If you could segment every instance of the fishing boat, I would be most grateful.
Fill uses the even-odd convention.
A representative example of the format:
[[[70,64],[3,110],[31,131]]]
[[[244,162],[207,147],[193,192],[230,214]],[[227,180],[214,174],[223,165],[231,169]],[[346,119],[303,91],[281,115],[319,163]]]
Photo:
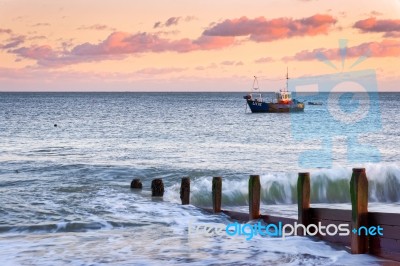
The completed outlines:
[[[248,105],[252,113],[268,113],[299,112],[304,111],[304,102],[300,102],[296,99],[292,99],[291,91],[288,91],[288,72],[286,78],[286,88],[279,91],[275,93],[275,99],[271,101],[264,101],[261,93],[259,90],[258,81],[256,76],[254,76],[254,79],[252,91],[243,97],[247,102],[246,109]]]

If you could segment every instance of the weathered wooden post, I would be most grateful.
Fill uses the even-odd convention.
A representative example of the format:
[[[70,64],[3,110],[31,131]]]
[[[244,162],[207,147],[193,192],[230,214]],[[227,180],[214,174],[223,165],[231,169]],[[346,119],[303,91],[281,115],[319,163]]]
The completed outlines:
[[[365,168],[353,168],[353,171],[350,183],[350,190],[352,206],[352,226],[351,239],[351,252],[354,254],[362,254],[368,252],[368,238],[365,234],[361,235],[358,234],[359,230],[358,229],[363,226],[368,226],[368,182],[365,170]]]
[[[142,184],[140,179],[133,179],[131,183],[131,189],[142,189]]]
[[[182,203],[182,205],[188,205],[190,201],[190,178],[188,177],[183,177],[181,180],[180,196]]]
[[[249,182],[249,218],[250,220],[257,219],[260,217],[260,200],[261,194],[260,176],[258,175],[250,175]]]
[[[157,178],[153,180],[152,181],[151,185],[152,195],[154,197],[162,197],[164,193],[164,186],[163,182],[161,178]]]
[[[302,224],[306,227],[309,225],[310,221],[309,213],[310,205],[310,175],[308,172],[298,173],[297,189],[298,209],[298,224]],[[299,235],[304,235],[303,229],[299,228],[298,236]]]
[[[212,195],[213,209],[214,213],[218,213],[221,212],[222,193],[222,177],[213,177],[212,184]]]

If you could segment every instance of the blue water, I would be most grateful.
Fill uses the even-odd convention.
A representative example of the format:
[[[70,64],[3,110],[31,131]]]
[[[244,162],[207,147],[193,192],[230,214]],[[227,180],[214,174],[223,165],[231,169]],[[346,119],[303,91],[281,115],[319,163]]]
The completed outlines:
[[[260,238],[249,241],[240,238],[224,237],[211,238],[188,235],[187,229],[189,221],[229,223],[226,217],[205,214],[194,206],[180,206],[179,185],[181,176],[192,177],[191,202],[195,205],[211,205],[211,176],[224,176],[223,203],[225,208],[245,208],[247,201],[247,179],[249,174],[261,174],[263,210],[295,218],[295,188],[297,171],[310,171],[312,182],[312,203],[348,208],[350,200],[347,191],[352,167],[366,167],[370,185],[370,209],[400,212],[400,155],[397,148],[400,144],[400,118],[397,114],[400,101],[400,93],[380,93],[379,98],[355,100],[348,93],[341,97],[338,106],[329,106],[326,100],[322,106],[307,105],[303,114],[251,114],[245,107],[242,93],[0,93],[0,265],[56,264],[89,265],[107,263],[118,265],[236,264],[322,265],[376,264],[378,260],[367,255],[355,256],[310,239],[293,237],[288,239]],[[350,115],[365,103],[380,107],[370,109],[372,113],[350,125],[332,118],[332,113],[341,111]],[[167,189],[163,201],[151,200],[149,189],[151,180],[162,176]],[[145,189],[139,193],[130,191],[129,185],[132,178],[141,178]],[[324,101],[324,95],[302,100]]]

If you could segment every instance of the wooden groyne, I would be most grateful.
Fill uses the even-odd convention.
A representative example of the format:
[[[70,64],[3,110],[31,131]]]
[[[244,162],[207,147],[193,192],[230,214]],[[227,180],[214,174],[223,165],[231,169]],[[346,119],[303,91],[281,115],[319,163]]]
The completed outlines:
[[[298,215],[297,219],[276,216],[260,213],[261,195],[260,175],[251,175],[248,182],[249,209],[248,213],[226,210],[222,208],[222,187],[223,183],[221,177],[214,177],[212,181],[211,195],[212,199],[212,208],[202,208],[210,213],[222,213],[235,220],[245,222],[256,219],[260,219],[269,224],[301,224],[305,227],[299,227],[297,231],[297,235],[306,235],[306,227],[316,228],[315,232],[312,236],[327,242],[335,244],[344,247],[353,254],[369,254],[391,260],[400,261],[400,214],[394,213],[368,212],[368,179],[364,168],[354,168],[350,182],[351,210],[347,210],[326,208],[315,208],[311,207],[310,197],[311,193],[311,178],[309,173],[299,173],[297,183],[297,193]],[[180,192],[181,196],[182,204],[189,204],[190,194],[190,179],[186,177],[182,179]],[[152,181],[152,196],[162,196],[164,189],[161,178]],[[328,232],[330,228],[335,228],[344,224],[348,225],[349,235],[340,235],[333,231]],[[318,229],[318,226],[322,226],[326,228],[326,233],[322,235]]]

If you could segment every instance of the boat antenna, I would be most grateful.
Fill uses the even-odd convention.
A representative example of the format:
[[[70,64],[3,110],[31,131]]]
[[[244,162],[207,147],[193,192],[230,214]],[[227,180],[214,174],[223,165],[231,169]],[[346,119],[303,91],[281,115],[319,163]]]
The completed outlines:
[[[286,81],[286,91],[288,91],[288,79],[289,81],[288,72],[288,68],[287,66],[287,70]]]

